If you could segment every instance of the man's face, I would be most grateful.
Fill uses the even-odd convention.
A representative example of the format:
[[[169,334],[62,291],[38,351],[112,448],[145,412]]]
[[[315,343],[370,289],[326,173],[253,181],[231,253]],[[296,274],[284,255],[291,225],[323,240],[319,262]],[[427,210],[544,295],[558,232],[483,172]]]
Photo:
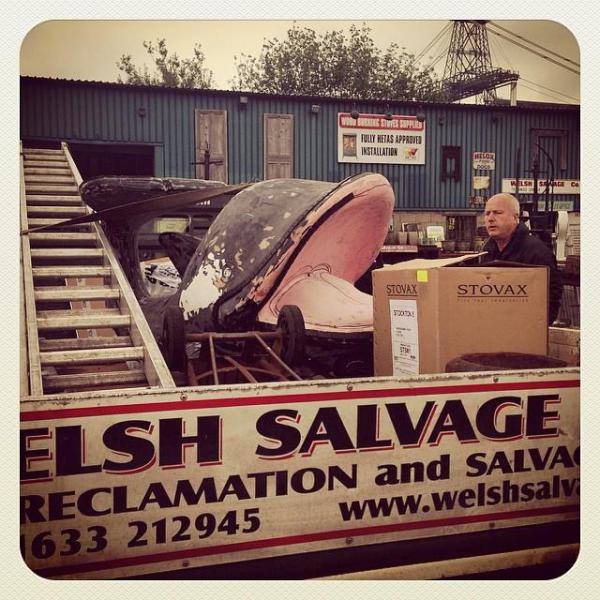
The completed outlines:
[[[519,219],[518,214],[515,214],[508,200],[501,197],[491,197],[486,204],[484,216],[486,229],[489,236],[496,241],[502,241],[510,239],[511,235],[518,225]]]

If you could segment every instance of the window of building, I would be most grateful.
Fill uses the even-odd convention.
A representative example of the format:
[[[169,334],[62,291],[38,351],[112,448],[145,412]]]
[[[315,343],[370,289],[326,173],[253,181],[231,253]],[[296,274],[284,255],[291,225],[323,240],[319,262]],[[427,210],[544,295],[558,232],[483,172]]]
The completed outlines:
[[[531,129],[531,136],[530,167],[533,171],[534,164],[536,160],[540,170],[540,176],[544,178],[552,176],[555,178],[559,177],[561,171],[566,171],[567,165],[568,130],[556,129]]]
[[[441,181],[446,181],[452,179],[455,181],[460,181],[461,177],[461,146],[442,146],[441,175]]]

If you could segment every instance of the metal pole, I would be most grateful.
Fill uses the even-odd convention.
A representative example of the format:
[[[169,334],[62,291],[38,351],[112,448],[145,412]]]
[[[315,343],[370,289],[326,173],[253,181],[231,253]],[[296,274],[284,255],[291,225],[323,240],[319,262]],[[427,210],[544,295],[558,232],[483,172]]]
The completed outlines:
[[[513,107],[517,105],[517,81],[511,81],[510,86],[510,106]]]

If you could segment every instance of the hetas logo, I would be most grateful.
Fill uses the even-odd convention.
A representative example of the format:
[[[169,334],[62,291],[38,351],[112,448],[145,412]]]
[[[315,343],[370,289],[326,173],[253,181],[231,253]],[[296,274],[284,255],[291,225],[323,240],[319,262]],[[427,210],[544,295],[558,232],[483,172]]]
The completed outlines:
[[[418,296],[417,288],[417,284],[405,283],[403,284],[386,284],[387,296]]]
[[[516,298],[514,297],[524,298],[528,296],[528,288],[527,284],[457,284],[457,296],[462,297],[472,297],[479,298],[483,297],[504,298]]]

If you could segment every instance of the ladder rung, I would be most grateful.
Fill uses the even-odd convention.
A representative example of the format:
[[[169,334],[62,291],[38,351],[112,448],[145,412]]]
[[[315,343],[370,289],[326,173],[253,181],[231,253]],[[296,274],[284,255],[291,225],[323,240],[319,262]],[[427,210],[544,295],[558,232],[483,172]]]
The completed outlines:
[[[37,218],[28,218],[28,224],[30,228],[41,226],[56,225],[66,220],[67,219],[59,219]]]
[[[78,350],[98,348],[108,348],[127,347],[132,345],[132,341],[130,336],[96,336],[98,337],[46,339],[44,338],[39,338],[39,346],[41,351]]]
[[[41,249],[37,248],[33,248],[30,250],[32,259],[75,259],[80,258],[84,259],[95,258],[102,258],[104,255],[104,251],[100,248],[45,248]]]
[[[62,231],[66,229],[68,231],[76,231],[82,229],[89,231],[91,227],[89,223],[71,224],[63,224],[71,219],[64,219],[32,218],[27,221],[28,229],[32,230],[38,227],[44,227],[56,231]]]
[[[95,246],[97,242],[97,237],[95,233],[89,233],[77,232],[73,233],[63,232],[42,232],[36,233],[34,232],[29,234],[29,239],[32,247],[49,246],[54,247],[77,246]]]
[[[59,169],[68,168],[68,161],[65,159],[51,159],[45,158],[41,156],[33,156],[29,158],[25,156],[24,165],[25,168],[55,168]]]
[[[68,318],[74,317],[72,318],[88,317],[97,318],[101,316],[121,315],[119,309],[117,308],[79,309],[55,310],[39,310],[36,314],[39,319]],[[129,316],[127,315],[122,315],[123,316]]]
[[[44,194],[44,193],[51,194],[78,194],[78,186],[76,185],[68,186],[70,185],[57,185],[35,184],[27,184],[26,187],[26,193],[29,194],[33,193]]]
[[[92,349],[63,351],[41,352],[40,357],[41,364],[45,366],[63,366],[95,364],[141,360],[144,358],[144,347],[130,347],[128,348]]]
[[[34,278],[81,277],[106,277],[112,274],[110,267],[90,266],[54,266],[52,267],[34,267],[32,271]]]
[[[26,176],[39,175],[64,176],[70,176],[73,180],[71,169],[66,166],[52,167],[36,167],[24,166],[24,172]]]
[[[55,166],[63,168],[68,165],[68,162],[64,155],[59,155],[55,156],[34,153],[24,156],[24,167],[36,166],[34,164],[41,163],[45,166]]]
[[[53,375],[44,377],[43,381],[44,391],[49,391],[56,390],[103,386],[105,389],[116,385],[142,383],[147,383],[145,374],[143,370],[128,370],[126,371],[114,371],[98,373],[59,375]]]
[[[27,187],[29,183],[67,184],[73,184],[75,181],[72,175],[39,175],[29,174],[25,173],[25,182]]]
[[[120,296],[120,289],[107,287],[61,286],[49,287],[40,287],[35,290],[34,294],[37,301],[43,301],[62,300],[66,301],[77,300],[99,300],[118,299]]]
[[[85,315],[75,316],[58,316],[54,317],[46,316],[37,319],[38,330],[68,330],[94,328],[126,327],[130,325],[130,315],[115,314],[99,310],[93,312],[98,314],[91,315],[87,310]],[[60,313],[69,311],[44,311],[45,313],[52,312]]]
[[[44,195],[36,194],[28,194],[26,198],[28,206],[45,205],[73,205],[82,206],[82,202],[79,196]]]
[[[34,206],[29,206],[27,211],[28,217],[39,216],[45,216],[49,217],[53,216],[62,218],[64,220],[71,218],[88,214],[87,209],[83,206],[44,206],[36,205]]]
[[[42,161],[47,164],[59,163],[68,164],[66,157],[62,153],[54,155],[46,154],[38,152],[32,152],[24,155],[24,165],[29,166],[32,161]]]
[[[33,154],[38,154],[46,156],[60,156],[64,158],[64,153],[62,149],[44,148],[23,148],[23,153],[25,157],[29,156]]]

